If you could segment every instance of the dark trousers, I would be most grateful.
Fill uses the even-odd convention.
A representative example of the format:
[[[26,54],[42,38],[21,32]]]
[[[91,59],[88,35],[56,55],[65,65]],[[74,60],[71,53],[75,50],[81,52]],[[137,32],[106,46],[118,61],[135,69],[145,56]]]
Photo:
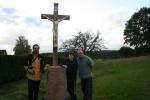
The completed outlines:
[[[71,97],[71,100],[77,100],[76,89],[76,81],[74,80],[67,80],[67,89]]]
[[[92,78],[91,77],[89,78],[81,79],[81,86],[82,90],[84,97],[83,95],[83,100],[92,100]]]
[[[39,91],[40,81],[38,81],[28,80],[28,99],[31,100],[38,100],[38,95]]]

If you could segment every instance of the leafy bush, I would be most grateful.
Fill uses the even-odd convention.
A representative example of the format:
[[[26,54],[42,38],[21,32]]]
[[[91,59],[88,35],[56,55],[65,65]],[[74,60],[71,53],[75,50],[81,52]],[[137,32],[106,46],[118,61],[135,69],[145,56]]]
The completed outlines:
[[[124,58],[129,57],[133,57],[134,55],[134,50],[132,48],[123,46],[123,47],[120,48],[119,52],[121,56],[122,57],[126,57]]]
[[[120,58],[120,56],[118,50],[103,50],[101,51],[89,52],[85,53],[92,58],[95,59],[113,59]]]

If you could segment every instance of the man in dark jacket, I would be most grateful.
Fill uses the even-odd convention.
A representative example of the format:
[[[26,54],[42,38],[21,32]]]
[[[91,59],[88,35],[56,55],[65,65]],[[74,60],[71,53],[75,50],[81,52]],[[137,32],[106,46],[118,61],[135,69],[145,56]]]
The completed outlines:
[[[66,65],[66,69],[68,70],[66,70],[67,82],[67,89],[72,99],[73,100],[77,100],[76,89],[76,85],[77,71],[77,63],[76,58],[73,52],[69,52],[69,54],[67,60],[66,59],[62,66],[64,66],[65,67]]]

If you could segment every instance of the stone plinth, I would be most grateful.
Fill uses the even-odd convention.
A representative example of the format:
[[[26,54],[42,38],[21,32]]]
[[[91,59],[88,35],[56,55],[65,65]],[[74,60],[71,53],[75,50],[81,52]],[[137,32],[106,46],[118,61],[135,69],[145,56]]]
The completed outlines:
[[[66,100],[67,96],[67,90],[66,75],[66,69],[59,66],[52,66],[48,69],[47,76],[47,82],[46,91],[47,89],[46,94],[46,100]]]

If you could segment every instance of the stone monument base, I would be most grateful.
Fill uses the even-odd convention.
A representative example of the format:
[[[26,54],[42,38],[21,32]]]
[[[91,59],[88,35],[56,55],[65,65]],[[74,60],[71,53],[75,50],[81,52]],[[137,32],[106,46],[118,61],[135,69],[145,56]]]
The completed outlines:
[[[47,74],[47,82],[46,86],[47,84],[46,89],[46,100],[66,100],[67,98],[67,90],[66,75],[66,69],[62,67],[58,66],[52,66],[48,69]]]

